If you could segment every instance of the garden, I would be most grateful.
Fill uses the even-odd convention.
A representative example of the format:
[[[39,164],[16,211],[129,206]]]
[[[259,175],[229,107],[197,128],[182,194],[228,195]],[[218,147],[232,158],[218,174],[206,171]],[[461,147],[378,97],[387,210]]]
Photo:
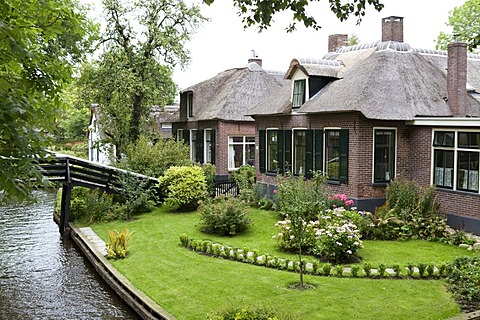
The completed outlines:
[[[107,212],[92,218],[92,210],[84,210],[91,216],[77,215],[78,223],[91,225],[95,232],[107,242],[111,251],[121,242],[121,255],[112,254],[112,264],[138,288],[179,319],[373,319],[445,319],[459,314],[480,309],[480,261],[477,238],[460,231],[454,231],[447,226],[435,198],[434,187],[418,188],[413,181],[402,180],[394,181],[387,187],[387,203],[373,213],[357,211],[345,194],[327,195],[325,191],[325,177],[319,172],[311,180],[286,175],[280,178],[272,196],[265,195],[254,182],[252,168],[243,168],[234,174],[241,191],[239,198],[209,198],[211,168],[177,166],[167,169],[161,179],[160,188],[165,196],[160,206],[148,208],[151,212],[139,214],[132,210],[128,217],[110,213],[116,209],[114,196],[94,195],[101,201],[113,201],[102,206]],[[154,205],[154,198],[136,196],[131,198]],[[77,208],[89,208],[76,197]],[[141,192],[131,181],[131,192]],[[147,208],[136,202],[142,212]]]

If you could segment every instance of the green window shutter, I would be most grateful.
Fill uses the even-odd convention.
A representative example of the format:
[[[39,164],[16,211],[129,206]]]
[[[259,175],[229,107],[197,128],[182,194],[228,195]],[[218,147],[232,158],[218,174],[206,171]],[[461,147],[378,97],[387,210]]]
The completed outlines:
[[[284,172],[291,172],[292,170],[292,162],[293,164],[292,155],[292,130],[284,130],[283,134],[284,138]]]
[[[204,163],[204,130],[197,130],[196,133],[196,143],[197,141],[196,150],[196,162],[200,163]]]
[[[215,129],[212,129],[211,132],[211,163],[214,164],[215,164],[215,160],[216,144],[216,133]]]
[[[261,173],[265,173],[266,171],[266,130],[259,130],[259,169]]]
[[[185,144],[190,145],[190,131],[188,129],[184,129],[183,132],[183,140]]]
[[[348,130],[340,130],[339,137],[340,142],[339,151],[339,179],[341,183],[347,183],[348,181],[348,157],[349,141]]]
[[[323,171],[323,130],[319,129],[316,130],[314,130],[315,147],[314,149],[315,171]]]
[[[284,172],[285,165],[284,156],[284,130],[278,130],[278,136],[277,134],[278,139],[277,150],[277,159],[278,165],[277,169],[279,174],[283,174]]]
[[[313,130],[306,130],[305,134],[306,140],[306,145],[305,164],[305,177],[310,178],[313,176]]]

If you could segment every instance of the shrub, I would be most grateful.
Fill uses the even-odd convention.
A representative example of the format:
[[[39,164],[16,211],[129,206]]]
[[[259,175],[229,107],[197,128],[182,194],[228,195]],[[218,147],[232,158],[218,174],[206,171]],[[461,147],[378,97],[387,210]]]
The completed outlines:
[[[250,165],[242,165],[236,170],[232,172],[232,177],[235,181],[242,192],[245,189],[253,189],[255,182],[255,167]]]
[[[191,165],[189,153],[189,147],[180,142],[162,137],[154,142],[144,136],[140,136],[136,142],[128,144],[123,150],[125,155],[124,159],[119,163],[117,165],[122,168],[146,175],[156,177],[162,176],[167,169],[173,166],[186,166]]]
[[[150,182],[147,180],[140,179],[134,175],[127,173],[119,174],[119,181],[122,187],[116,189],[120,197],[119,201],[124,204],[125,218],[129,219],[136,214],[149,212],[153,210],[156,201],[156,197],[154,188],[149,186]]]
[[[113,195],[99,190],[93,190],[81,187],[76,187],[72,189],[70,209],[71,209],[71,216],[72,220],[82,221],[88,224],[99,222],[106,222],[120,218],[124,218],[124,209],[118,204],[114,204]]]
[[[126,228],[120,233],[117,231],[108,231],[109,237],[109,242],[106,246],[107,250],[107,258],[111,259],[115,259],[124,258],[127,253],[127,246],[129,242],[133,237],[133,233]]]
[[[233,236],[246,230],[251,223],[251,219],[247,215],[246,207],[241,202],[235,198],[220,198],[203,203],[199,208],[202,231],[210,234],[227,235]]]
[[[279,232],[272,238],[276,239],[281,249],[292,252],[298,252],[298,245],[296,242],[296,236],[294,231],[291,225],[291,221],[287,216],[285,219],[276,223],[275,226]],[[307,253],[311,252],[315,246],[317,240],[315,234],[315,229],[318,224],[310,220],[305,226],[302,244],[302,250]]]
[[[290,319],[290,317],[285,315],[280,315],[273,309],[262,306],[258,307],[257,306],[251,307],[252,306],[240,307],[231,306],[226,309],[222,311],[218,312],[214,315],[209,315],[208,318],[210,320],[271,320]]]
[[[194,210],[199,206],[199,201],[203,200],[208,196],[206,179],[202,168],[197,166],[187,167],[188,166],[178,167],[175,166],[168,169],[163,177],[160,177],[160,188],[162,189],[162,193],[167,195],[165,203],[172,207],[177,206],[179,210],[184,211]]]
[[[465,256],[456,258],[448,267],[447,282],[450,289],[464,311],[473,311],[480,308],[480,256],[469,257]]]
[[[207,191],[210,195],[214,196],[215,194],[215,185],[216,169],[215,165],[210,163],[207,163],[202,165],[202,169],[203,169],[206,180],[207,186]]]

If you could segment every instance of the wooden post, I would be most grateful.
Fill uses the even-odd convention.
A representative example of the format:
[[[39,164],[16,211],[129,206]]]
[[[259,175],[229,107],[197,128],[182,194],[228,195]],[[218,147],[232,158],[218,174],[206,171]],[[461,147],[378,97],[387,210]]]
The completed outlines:
[[[67,230],[69,222],[70,210],[70,204],[72,185],[70,176],[69,159],[67,158],[66,160],[65,179],[62,189],[61,213],[60,218],[59,230],[62,238]]]

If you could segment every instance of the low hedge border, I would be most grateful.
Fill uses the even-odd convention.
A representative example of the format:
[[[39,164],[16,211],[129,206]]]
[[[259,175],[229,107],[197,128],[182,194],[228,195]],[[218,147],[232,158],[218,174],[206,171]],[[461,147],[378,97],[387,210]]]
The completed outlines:
[[[420,263],[416,264],[410,263],[405,266],[396,265],[388,266],[381,264],[375,267],[368,263],[361,265],[347,266],[337,265],[335,266],[329,263],[322,263],[317,260],[307,259],[302,259],[305,266],[305,273],[320,276],[351,277],[389,278],[428,279],[437,279],[446,277],[451,271],[452,265],[445,263],[435,265],[431,263]],[[185,234],[181,234],[180,239],[181,245],[190,250],[213,257],[226,259],[281,270],[293,272],[299,272],[300,268],[300,264],[299,260],[292,260],[284,258],[272,256],[267,253],[259,253],[258,250],[251,250],[245,247],[241,248],[227,246],[220,243],[215,243],[210,240],[200,240],[192,238]]]

